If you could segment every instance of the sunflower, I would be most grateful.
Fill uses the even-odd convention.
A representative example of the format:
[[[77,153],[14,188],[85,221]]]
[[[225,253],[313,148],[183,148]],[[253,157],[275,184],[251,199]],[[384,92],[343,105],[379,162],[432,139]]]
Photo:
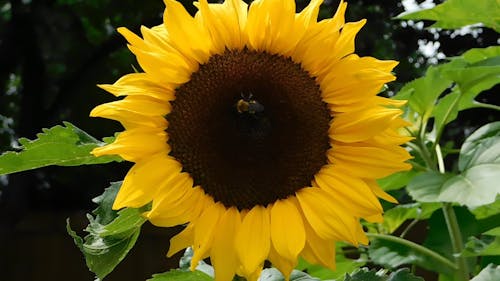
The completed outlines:
[[[288,278],[299,257],[330,268],[335,268],[335,241],[346,241],[356,246],[369,243],[359,221],[380,222],[383,218],[378,197],[395,203],[394,198],[382,191],[375,181],[395,172],[410,169],[408,153],[400,145],[409,140],[397,131],[407,124],[400,117],[402,103],[377,96],[383,85],[396,79],[390,72],[398,63],[354,55],[354,38],[366,20],[345,24],[344,15],[347,3],[341,2],[334,16],[318,22],[317,17],[322,0],[314,0],[298,14],[293,0],[257,0],[248,5],[240,0],[227,0],[221,4],[210,4],[205,0],[195,3],[198,11],[193,18],[181,4],[173,0],[165,0],[164,23],[152,28],[141,27],[142,38],[123,27],[117,30],[125,37],[143,72],[127,74],[111,85],[99,85],[105,90],[124,99],[96,106],[90,115],[119,121],[125,128],[112,144],[97,148],[92,153],[97,156],[115,154],[135,163],[126,176],[112,208],[140,207],[151,202],[151,209],[143,215],[155,225],[163,227],[185,225],[184,230],[170,240],[169,256],[190,246],[194,251],[190,269],[195,268],[201,259],[210,258],[217,281],[231,280],[236,274],[256,281],[267,259]]]

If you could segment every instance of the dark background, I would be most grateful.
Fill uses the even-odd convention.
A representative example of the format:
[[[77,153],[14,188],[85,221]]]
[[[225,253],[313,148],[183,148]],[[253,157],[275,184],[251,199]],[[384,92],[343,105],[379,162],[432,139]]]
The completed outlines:
[[[117,0],[13,0],[0,2],[0,152],[8,150],[18,137],[34,138],[41,128],[51,127],[66,119],[99,139],[122,129],[118,122],[88,117],[90,110],[98,104],[114,100],[113,96],[96,87],[99,83],[112,83],[124,74],[132,72],[134,67],[139,68],[124,39],[115,32],[116,27],[125,26],[138,34],[141,24],[150,27],[161,23],[164,6],[161,0],[147,1]],[[101,194],[111,181],[122,180],[131,163],[114,163],[105,165],[74,167],[51,167],[0,177],[0,281],[23,280],[93,280],[93,274],[86,269],[83,257],[65,230],[65,221],[69,216],[73,228],[81,233],[87,222],[84,215],[96,207],[90,200]],[[351,0],[348,5],[347,20],[352,22],[366,17],[369,21],[357,36],[356,47],[358,55],[370,55],[382,59],[395,59],[401,62],[395,70],[399,80],[391,84],[388,93],[394,93],[405,83],[422,75],[429,64],[440,60],[427,57],[418,51],[418,42],[440,42],[439,51],[448,56],[457,55],[470,48],[496,45],[497,34],[490,29],[476,28],[480,32],[476,37],[470,34],[453,36],[451,31],[430,32],[426,30],[417,30],[392,18],[405,10],[399,0],[369,1]],[[106,280],[145,280],[153,274],[177,266],[178,258],[165,259],[169,237],[179,229],[157,229],[146,224],[136,246],[122,263]],[[493,118],[493,112],[486,110],[473,110],[460,114],[459,119],[451,124],[447,138],[460,143],[465,127],[475,128]],[[335,12],[338,2],[325,0],[319,17],[329,17]],[[190,1],[182,1],[191,13],[195,11]],[[304,7],[308,1],[298,1],[298,8]],[[480,95],[480,99],[491,99],[486,95]]]

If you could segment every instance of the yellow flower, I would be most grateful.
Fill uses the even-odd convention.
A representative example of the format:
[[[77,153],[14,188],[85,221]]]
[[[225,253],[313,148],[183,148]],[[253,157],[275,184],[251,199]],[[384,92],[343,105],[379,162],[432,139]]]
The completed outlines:
[[[217,281],[232,280],[235,273],[255,281],[267,259],[288,278],[300,256],[312,263],[335,268],[334,245],[336,241],[346,241],[356,245],[369,243],[360,224],[361,219],[380,223],[382,208],[377,197],[393,202],[393,198],[379,188],[374,180],[411,168],[405,161],[411,157],[400,145],[409,140],[396,131],[407,124],[400,118],[399,102],[376,96],[383,85],[396,79],[390,72],[398,62],[354,55],[354,38],[366,20],[345,24],[344,15],[347,4],[342,1],[334,17],[316,22],[321,0],[314,0],[298,14],[293,0],[257,0],[248,6],[242,0],[227,0],[221,4],[209,4],[204,0],[195,3],[199,10],[192,18],[181,4],[172,0],[165,0],[164,24],[151,28],[141,27],[142,39],[125,28],[117,29],[126,38],[144,73],[127,74],[112,85],[100,85],[104,89],[124,99],[97,106],[90,115],[117,120],[126,128],[113,143],[92,151],[96,156],[115,154],[135,163],[126,176],[112,208],[140,207],[152,201],[151,210],[144,214],[153,224],[165,227],[186,224],[185,229],[172,239],[168,256],[191,246],[194,251],[191,268],[195,268],[199,260],[210,257]]]

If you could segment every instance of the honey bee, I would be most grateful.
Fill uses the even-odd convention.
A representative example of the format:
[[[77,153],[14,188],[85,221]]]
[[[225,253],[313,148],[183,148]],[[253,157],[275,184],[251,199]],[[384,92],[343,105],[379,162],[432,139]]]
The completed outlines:
[[[264,106],[257,101],[257,100],[253,99],[253,94],[251,93],[250,92],[248,96],[245,96],[242,92],[241,95],[241,99],[238,100],[235,106],[239,114],[244,113],[254,114],[259,113],[264,111]]]

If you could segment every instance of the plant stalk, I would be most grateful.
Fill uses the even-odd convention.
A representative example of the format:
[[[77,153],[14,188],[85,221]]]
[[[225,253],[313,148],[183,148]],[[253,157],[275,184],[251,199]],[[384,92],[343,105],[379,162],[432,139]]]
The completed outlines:
[[[463,245],[462,238],[456,215],[454,211],[451,203],[444,203],[442,208],[450,237],[453,251],[453,255],[455,259],[455,263],[458,269],[457,278],[461,278],[456,281],[465,281],[469,280],[469,272],[467,264],[465,257],[461,256],[460,254],[463,250]]]
[[[367,236],[371,238],[375,238],[389,241],[404,245],[412,249],[417,252],[419,252],[427,256],[431,257],[435,260],[440,262],[442,265],[446,265],[448,267],[452,270],[458,270],[457,265],[452,262],[446,258],[435,252],[427,248],[408,240],[398,237],[390,235],[371,233],[366,233]]]
[[[453,255],[455,259],[455,263],[458,269],[457,278],[461,279],[456,281],[465,281],[469,280],[468,268],[467,263],[465,258],[459,254],[463,251],[463,242],[462,237],[456,215],[453,208],[451,203],[443,203],[442,208],[447,227],[452,245]],[[445,172],[445,168],[444,161],[441,150],[440,145],[436,143],[435,148],[439,172],[443,175]]]

